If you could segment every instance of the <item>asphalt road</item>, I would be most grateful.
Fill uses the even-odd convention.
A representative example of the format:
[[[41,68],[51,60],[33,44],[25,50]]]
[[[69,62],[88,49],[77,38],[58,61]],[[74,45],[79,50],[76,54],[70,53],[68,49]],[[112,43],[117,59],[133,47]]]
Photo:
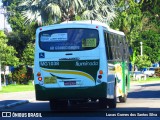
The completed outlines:
[[[160,81],[159,83],[132,85],[130,91],[128,95],[128,98],[126,103],[117,103],[117,108],[115,109],[101,109],[97,107],[97,104],[90,104],[78,106],[75,106],[69,107],[67,112],[51,112],[49,106],[49,102],[37,101],[33,101],[29,103],[21,105],[7,109],[1,110],[3,111],[16,112],[20,113],[21,112],[35,112],[42,113],[42,119],[47,119],[47,118],[43,116],[48,116],[48,120],[50,118],[58,120],[65,119],[88,119],[93,120],[110,119],[124,119],[122,120],[129,119],[139,119],[143,120],[149,119],[147,120],[154,119],[160,119],[160,117],[156,117],[156,115],[160,115]],[[111,117],[110,115],[114,116],[115,113],[117,117]],[[135,115],[139,117],[130,117]]]

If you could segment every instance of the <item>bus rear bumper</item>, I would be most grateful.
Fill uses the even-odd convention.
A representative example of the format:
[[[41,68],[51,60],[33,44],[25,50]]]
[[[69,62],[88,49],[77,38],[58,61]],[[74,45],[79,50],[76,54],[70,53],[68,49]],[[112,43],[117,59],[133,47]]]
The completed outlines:
[[[107,85],[106,83],[102,83],[100,84],[95,86],[89,87],[83,87],[61,88],[46,88],[43,86],[41,86],[37,84],[35,86],[36,96],[36,100],[43,100],[60,99],[79,99],[96,98],[106,98],[107,94]]]

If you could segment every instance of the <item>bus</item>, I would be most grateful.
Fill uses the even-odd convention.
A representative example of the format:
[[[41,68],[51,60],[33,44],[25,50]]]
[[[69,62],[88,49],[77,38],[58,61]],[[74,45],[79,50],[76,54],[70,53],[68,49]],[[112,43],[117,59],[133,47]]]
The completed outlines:
[[[122,32],[114,30],[110,28],[105,24],[97,21],[90,20],[86,21],[69,21],[58,24],[40,27],[36,31],[35,55],[34,64],[34,80],[35,86],[36,100],[49,101],[50,106],[51,110],[62,109],[67,108],[68,105],[85,103],[96,102],[100,108],[116,108],[117,101],[126,102],[127,98],[127,94],[129,89],[130,84],[129,61],[129,55],[128,44],[126,41],[125,34]]]

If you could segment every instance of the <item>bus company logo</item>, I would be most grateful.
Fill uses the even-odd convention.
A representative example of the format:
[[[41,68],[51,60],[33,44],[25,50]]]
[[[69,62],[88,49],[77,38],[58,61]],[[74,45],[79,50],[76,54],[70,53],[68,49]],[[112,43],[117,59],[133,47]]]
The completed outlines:
[[[87,61],[83,62],[76,62],[76,66],[98,66],[100,64],[96,61],[90,62],[91,61]]]
[[[11,112],[2,112],[2,117],[11,117]]]

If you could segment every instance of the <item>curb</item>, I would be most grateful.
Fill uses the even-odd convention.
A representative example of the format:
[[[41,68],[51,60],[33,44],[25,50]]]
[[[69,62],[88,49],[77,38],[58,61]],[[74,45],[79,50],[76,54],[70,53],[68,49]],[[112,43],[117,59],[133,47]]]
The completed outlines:
[[[19,105],[27,103],[29,103],[29,100],[20,100],[20,101],[12,103],[5,105],[0,105],[0,109],[13,107]]]

